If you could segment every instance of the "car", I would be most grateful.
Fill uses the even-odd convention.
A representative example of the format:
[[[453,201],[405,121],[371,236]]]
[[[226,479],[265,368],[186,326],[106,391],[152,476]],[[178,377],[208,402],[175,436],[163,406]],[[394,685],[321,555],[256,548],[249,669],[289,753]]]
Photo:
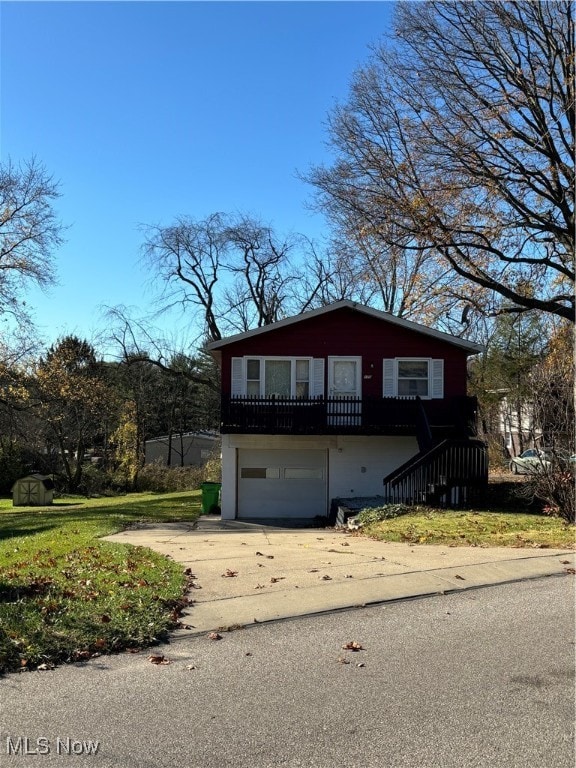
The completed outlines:
[[[557,467],[571,467],[573,472],[576,471],[576,454],[569,455],[567,451],[559,449],[557,450],[549,448],[543,449],[530,448],[526,450],[519,456],[512,458],[509,464],[510,471],[514,474],[532,474],[540,472],[550,468],[553,464]]]
[[[524,451],[518,456],[512,458],[509,465],[510,471],[514,474],[533,474],[544,470],[550,467],[551,463],[550,458],[550,454],[541,449],[532,448]]]

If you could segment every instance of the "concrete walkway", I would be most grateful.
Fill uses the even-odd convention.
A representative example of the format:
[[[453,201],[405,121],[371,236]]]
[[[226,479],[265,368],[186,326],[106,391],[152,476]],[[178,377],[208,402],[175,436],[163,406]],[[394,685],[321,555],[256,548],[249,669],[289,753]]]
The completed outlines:
[[[420,596],[464,590],[476,587],[569,573],[576,565],[574,552],[565,550],[506,548],[458,547],[379,542],[336,529],[289,529],[223,520],[207,515],[194,524],[176,523],[159,526],[145,525],[110,536],[107,540],[151,548],[190,568],[193,575],[192,604],[182,619],[197,633]],[[176,634],[191,634],[191,630],[179,630]]]

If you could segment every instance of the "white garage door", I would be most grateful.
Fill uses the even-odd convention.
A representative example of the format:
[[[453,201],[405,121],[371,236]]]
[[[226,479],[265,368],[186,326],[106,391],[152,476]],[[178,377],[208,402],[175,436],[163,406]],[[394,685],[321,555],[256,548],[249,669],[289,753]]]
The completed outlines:
[[[238,449],[238,518],[310,518],[327,515],[327,492],[326,451],[318,450],[268,450]]]

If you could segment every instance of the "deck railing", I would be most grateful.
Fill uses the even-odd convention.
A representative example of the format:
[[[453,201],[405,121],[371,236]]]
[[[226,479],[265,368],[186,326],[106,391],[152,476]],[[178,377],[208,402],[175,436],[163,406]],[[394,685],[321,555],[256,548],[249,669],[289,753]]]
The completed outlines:
[[[421,503],[433,504],[443,507],[459,507],[466,506],[481,498],[486,491],[488,480],[488,465],[486,445],[482,441],[474,439],[447,439],[435,445],[427,451],[421,452],[396,469],[383,480],[384,490],[383,494],[390,503],[403,503],[411,505]]]
[[[419,400],[408,398],[367,398],[321,397],[308,399],[274,396],[269,397],[223,396],[221,407],[221,433],[272,434],[363,434],[386,435],[416,435],[421,428],[423,411],[436,441],[446,437],[463,437],[475,434],[477,401],[472,397],[460,397],[432,400]]]

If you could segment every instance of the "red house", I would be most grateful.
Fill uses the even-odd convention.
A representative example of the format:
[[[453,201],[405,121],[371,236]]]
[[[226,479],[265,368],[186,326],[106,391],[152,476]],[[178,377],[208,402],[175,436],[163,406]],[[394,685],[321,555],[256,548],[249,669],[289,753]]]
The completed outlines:
[[[251,520],[278,519],[298,521],[329,517],[334,498],[382,496],[384,500],[411,503],[427,501],[448,505],[462,505],[487,482],[486,446],[475,438],[476,402],[466,395],[467,357],[482,350],[478,345],[350,301],[343,301],[209,344],[208,349],[220,361],[222,377],[222,518]]]

